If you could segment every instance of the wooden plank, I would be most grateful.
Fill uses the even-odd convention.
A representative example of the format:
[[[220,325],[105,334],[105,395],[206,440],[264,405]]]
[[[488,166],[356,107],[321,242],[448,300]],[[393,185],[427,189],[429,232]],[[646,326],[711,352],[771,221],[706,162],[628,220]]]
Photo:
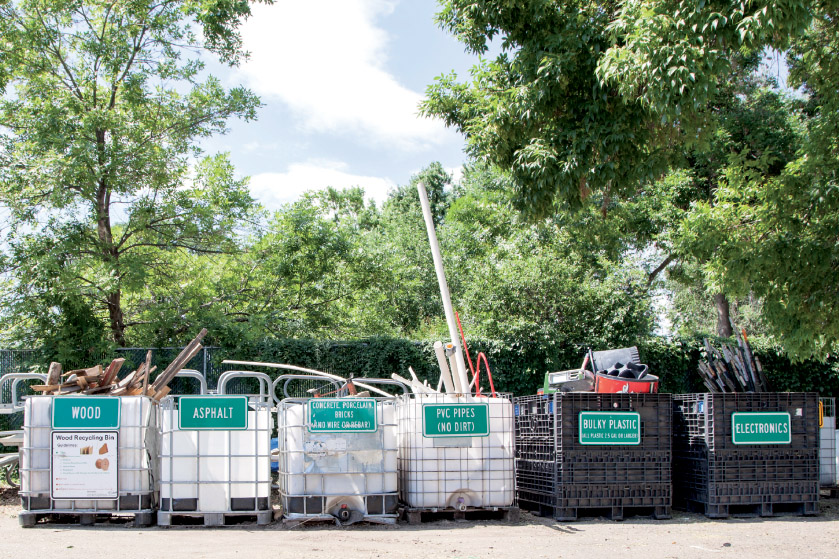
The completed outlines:
[[[170,391],[171,390],[169,386],[164,386],[161,390],[156,392],[153,397],[154,400],[159,402],[162,398],[166,396]]]
[[[152,385],[155,390],[160,390],[170,382],[174,377],[202,348],[201,342],[207,333],[207,329],[203,328],[199,333],[180,353],[155,381]]]
[[[143,379],[142,390],[142,394],[146,395],[148,391],[149,379],[151,372],[151,361],[152,355],[151,350],[148,350],[146,355],[145,364],[145,369],[146,371]]]
[[[125,358],[117,358],[112,361],[109,365],[104,374],[102,380],[102,385],[108,385],[112,384],[117,377],[119,372],[125,361]]]
[[[47,378],[46,385],[50,386],[59,384],[61,376],[62,370],[62,365],[57,362],[52,362],[49,367]],[[49,394],[51,391],[45,393]]]

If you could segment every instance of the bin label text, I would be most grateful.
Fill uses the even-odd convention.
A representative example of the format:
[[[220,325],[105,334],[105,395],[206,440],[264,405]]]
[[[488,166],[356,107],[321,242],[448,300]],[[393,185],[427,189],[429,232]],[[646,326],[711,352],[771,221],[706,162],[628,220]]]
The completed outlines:
[[[584,411],[579,413],[579,441],[581,445],[637,445],[641,444],[640,414],[636,412],[604,412]]]
[[[118,433],[101,431],[53,431],[51,435],[51,460],[50,467],[51,479],[50,494],[53,499],[83,500],[92,499],[115,499],[119,498],[118,487]]]
[[[488,405],[484,403],[478,404],[423,404],[423,437],[480,437],[489,435],[489,420]]]
[[[308,401],[308,428],[310,432],[377,432],[377,404],[374,398],[316,398]]]
[[[733,412],[732,417],[732,444],[791,444],[791,415],[786,412]]]
[[[58,430],[70,429],[77,430],[109,430],[120,429],[120,399],[111,397],[81,397],[61,396],[53,399],[52,412],[52,428]]]
[[[179,413],[179,429],[184,430],[246,430],[248,426],[248,397],[243,395],[234,396],[181,396],[178,403]]]

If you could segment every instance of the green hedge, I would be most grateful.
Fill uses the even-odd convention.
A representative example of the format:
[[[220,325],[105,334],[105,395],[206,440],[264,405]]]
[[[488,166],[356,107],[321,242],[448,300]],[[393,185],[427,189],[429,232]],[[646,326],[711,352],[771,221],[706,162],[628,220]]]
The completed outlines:
[[[374,338],[365,340],[341,342],[299,339],[271,339],[246,347],[221,347],[213,351],[211,381],[222,371],[233,367],[221,365],[221,359],[233,359],[287,363],[312,368],[345,376],[389,378],[395,372],[407,378],[409,365],[423,379],[436,386],[439,376],[432,343],[390,338]],[[581,365],[587,348],[561,342],[547,343],[512,343],[495,340],[475,340],[468,343],[474,364],[478,351],[484,352],[488,357],[496,390],[517,395],[533,394],[542,385],[545,372],[576,368]],[[650,371],[661,378],[660,391],[677,393],[706,391],[696,371],[702,345],[702,338],[669,339],[656,338],[638,343],[641,360],[650,366]],[[810,361],[794,364],[776,348],[759,345],[753,349],[765,369],[773,391],[815,391],[824,396],[839,396],[839,360],[832,358],[825,363]]]

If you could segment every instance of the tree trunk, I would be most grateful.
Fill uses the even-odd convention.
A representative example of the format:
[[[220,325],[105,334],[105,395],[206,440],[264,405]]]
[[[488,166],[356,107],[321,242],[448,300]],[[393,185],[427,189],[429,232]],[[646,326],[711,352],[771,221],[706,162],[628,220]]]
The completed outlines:
[[[122,347],[126,347],[124,316],[121,306],[121,276],[119,270],[119,250],[114,246],[110,218],[110,191],[107,181],[104,176],[100,178],[96,197],[97,219],[97,232],[101,247],[101,253],[104,261],[112,266],[117,280],[116,286],[105,295],[110,319],[111,334],[115,343]],[[105,131],[97,131],[96,137],[100,158],[100,163],[104,163]]]
[[[717,311],[717,334],[722,337],[731,337],[733,334],[730,318],[730,308],[728,298],[722,293],[718,293],[714,295],[715,306]]]

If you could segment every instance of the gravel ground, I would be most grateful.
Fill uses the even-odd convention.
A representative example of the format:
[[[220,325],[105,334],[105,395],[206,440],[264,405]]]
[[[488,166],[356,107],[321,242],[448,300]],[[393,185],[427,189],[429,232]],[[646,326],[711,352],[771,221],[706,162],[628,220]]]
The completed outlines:
[[[343,528],[321,524],[286,528],[278,521],[264,528],[248,523],[221,528],[209,529],[199,526],[135,529],[127,522],[108,522],[92,527],[43,522],[31,529],[20,528],[18,522],[19,504],[13,491],[0,491],[0,559],[30,557],[95,558],[204,557],[293,557],[318,558],[367,557],[436,558],[534,557],[539,558],[584,557],[588,559],[651,558],[707,558],[758,559],[798,557],[802,558],[835,556],[839,533],[839,499],[822,499],[819,517],[741,518],[710,520],[700,515],[675,512],[672,520],[656,521],[645,518],[630,518],[620,523],[596,518],[565,524],[522,512],[520,523],[511,525],[498,521],[439,521],[417,525],[399,524],[395,526],[355,525]]]

